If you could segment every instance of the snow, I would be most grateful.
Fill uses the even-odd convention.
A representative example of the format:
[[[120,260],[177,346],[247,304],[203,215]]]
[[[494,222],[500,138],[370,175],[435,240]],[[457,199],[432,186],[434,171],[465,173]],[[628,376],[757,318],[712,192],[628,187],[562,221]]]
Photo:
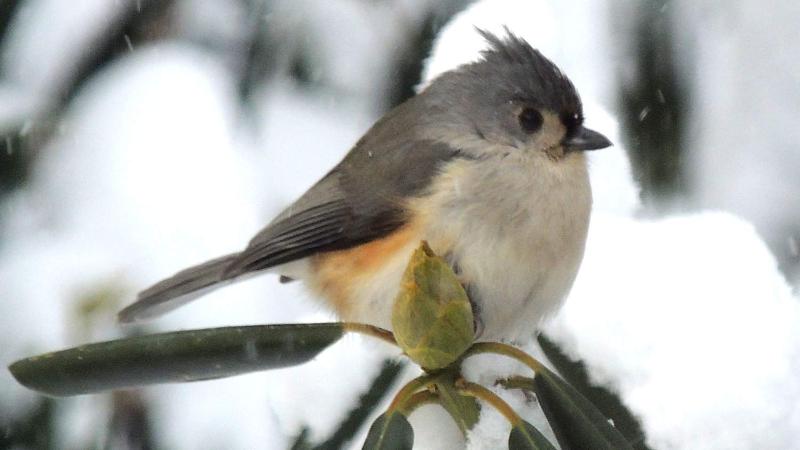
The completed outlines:
[[[253,161],[266,172],[259,179],[259,191],[264,195],[259,203],[271,206],[264,214],[265,218],[273,217],[297,198],[314,183],[328,172],[346,153],[376,118],[369,103],[358,98],[337,99],[332,96],[311,95],[298,89],[287,82],[273,82],[258,101],[262,106],[259,112],[261,123],[254,143],[263,142],[263,148],[253,152]]]
[[[57,92],[73,73],[74,68],[95,45],[94,41],[125,8],[125,2],[101,0],[87,0],[67,4],[60,0],[31,0],[23,3],[9,26],[12,31],[2,43],[0,50],[0,68],[14,89],[25,93],[29,101],[41,107]]]
[[[258,448],[287,448],[287,439],[278,426],[278,417],[269,408],[270,401],[263,388],[271,383],[269,374],[259,373],[205,383],[171,384],[148,388],[144,393],[146,399],[152,402],[154,408],[152,419],[159,442],[164,448],[211,449],[228,448],[235,449]]]
[[[7,131],[24,122],[34,115],[38,106],[35,100],[28,95],[19,92],[19,89],[12,82],[4,82],[0,80],[0,132],[6,133]]]
[[[800,412],[796,407],[800,399],[800,304],[777,269],[775,261],[751,224],[726,213],[703,213],[646,221],[602,215],[594,216],[583,267],[568,301],[547,332],[571,354],[587,362],[594,381],[612,387],[642,420],[648,442],[653,448],[732,449],[767,448],[797,448],[800,431]]]
[[[793,1],[776,1],[768,8],[754,0],[741,0],[722,10],[711,6],[713,2],[679,1],[674,9],[679,29],[676,48],[688,62],[683,73],[691,90],[690,138],[687,143],[689,177],[695,188],[694,199],[701,207],[729,210],[753,222],[780,260],[794,265],[794,281],[800,284],[800,255],[791,250],[790,240],[800,238],[800,208],[786,206],[797,202],[800,180],[796,175],[800,169],[800,129],[796,125],[800,95],[795,74],[800,70],[800,50],[790,43],[799,37],[797,24],[800,20],[800,10]]]
[[[388,71],[392,66],[392,60],[407,43],[408,33],[419,27],[426,13],[446,7],[448,2],[425,0],[407,0],[392,2],[363,2],[359,0],[341,0],[334,2],[323,0],[280,0],[274,2],[269,13],[264,19],[272,36],[279,44],[281,49],[309,59],[314,69],[311,74],[312,81],[344,96],[362,97],[370,100],[375,109],[386,108],[381,99],[394,75]]]
[[[525,39],[555,63],[568,75],[584,98],[589,98],[606,106],[613,103],[612,81],[613,69],[607,62],[612,53],[608,46],[608,24],[606,20],[606,2],[602,0],[565,0],[561,1],[535,0],[491,0],[474,2],[450,21],[436,38],[432,52],[424,70],[424,80],[430,80],[440,73],[479,58],[478,50],[486,47],[483,38],[475,31],[475,27],[503,36],[506,27]],[[575,33],[574,29],[590,29],[593,33]]]
[[[233,108],[227,97],[232,88],[225,80],[225,73],[202,53],[175,46],[163,45],[141,51],[113,66],[91,83],[92,93],[79,99],[67,119],[68,131],[34,173],[41,186],[39,193],[44,209],[51,212],[54,225],[104,241],[125,256],[132,266],[149,266],[141,263],[160,253],[177,254],[188,261],[232,250],[243,244],[242,236],[256,229],[256,220],[249,211],[251,182],[247,175],[245,161],[238,157],[231,138]],[[154,271],[163,273],[164,267],[152,267]]]
[[[375,118],[375,95],[383,88],[386,57],[404,25],[391,25],[399,16],[413,22],[432,3],[408,0],[393,9],[380,2],[362,11],[349,2],[334,22],[327,2],[304,1],[312,11],[288,36],[286,46],[305,35],[322,68],[320,75],[332,90],[303,91],[277,76],[258,93],[253,130],[240,125],[234,83],[224,56],[176,42],[138,48],[92,80],[70,107],[62,129],[34,168],[32,185],[3,205],[0,257],[0,363],[31,354],[121,334],[109,310],[87,329],[76,330],[76,298],[99,285],[112,284],[126,291],[125,303],[143,286],[187,265],[240,248],[255,231],[337,162]],[[572,78],[584,98],[588,126],[609,136],[618,146],[590,154],[595,207],[585,261],[570,298],[546,330],[570,354],[587,362],[594,380],[615,390],[642,421],[650,445],[656,448],[798,448],[800,388],[800,310],[768,249],[748,222],[729,214],[708,212],[640,219],[638,196],[612,108],[614,67],[604,0],[542,1],[477,1],[443,30],[426,69],[427,78],[475,58],[483,45],[472,24],[499,32],[503,23],[538,47]],[[304,366],[218,381],[148,388],[142,392],[151,403],[161,445],[170,448],[282,448],[307,424],[316,440],[329,434],[370,382],[382,358],[393,353],[365,338],[346,338]],[[27,26],[19,18],[17,34],[4,48],[3,64],[18,67],[0,94],[18,104],[1,117],[26,117],[31,99],[20,86],[48,93],[94,34],[113,13],[116,2],[90,2],[73,16],[56,1],[27,1]],[[322,321],[331,319],[299,284],[279,285],[273,277],[263,277],[217,292],[148,326],[147,331],[241,324]],[[59,426],[60,444],[80,449],[104,424],[108,396],[91,396],[63,402],[66,415]],[[458,431],[440,408],[428,405],[412,415],[418,449],[464,448]],[[486,407],[480,423],[469,436],[468,449],[492,449],[504,446],[509,427],[503,418]],[[465,376],[483,383],[528,369],[504,358],[482,356],[467,363]],[[761,137],[761,126],[738,127],[727,122],[721,131],[703,122],[697,142],[721,152],[739,149],[731,141],[715,140],[726,131],[741,128]],[[13,404],[21,415],[36,399],[1,372],[0,405]],[[542,425],[541,412],[523,395],[493,387],[529,421]],[[186,29],[208,28],[209,9],[184,19]],[[719,101],[739,84],[724,82],[717,88],[704,84],[708,97]],[[59,17],[51,35],[30,38],[45,20],[39,15]],[[721,39],[702,41],[697,57],[712,58]],[[721,70],[725,61],[705,61],[696,71]],[[233,28],[220,31],[220,41],[240,39]],[[77,29],[87,33],[65,40],[62,31]],[[37,58],[42,72],[26,77]],[[360,449],[366,429],[350,445]],[[774,97],[755,89],[767,105]],[[417,374],[409,368],[397,385]],[[755,151],[757,138],[741,151]]]
[[[379,369],[382,361],[387,355],[400,353],[386,345],[375,341],[371,338],[359,336],[347,336],[332,348],[322,353],[310,363],[298,367],[271,372],[270,383],[266,387],[272,408],[276,411],[284,435],[292,436],[297,435],[303,426],[309,427],[311,432],[309,439],[313,442],[319,442],[333,434],[352,408],[357,404],[353,401],[362,393],[366,392]],[[352,444],[359,449],[363,441],[363,437],[354,439]]]

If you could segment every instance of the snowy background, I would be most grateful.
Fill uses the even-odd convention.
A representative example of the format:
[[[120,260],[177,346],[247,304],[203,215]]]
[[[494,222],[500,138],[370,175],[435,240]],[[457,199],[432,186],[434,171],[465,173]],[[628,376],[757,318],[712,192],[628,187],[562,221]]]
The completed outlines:
[[[482,44],[472,25],[499,31],[505,24],[553,59],[574,81],[585,100],[587,123],[613,139],[617,146],[592,155],[592,181],[596,199],[585,262],[566,305],[544,330],[570,357],[584,361],[592,381],[616,392],[641,423],[646,447],[658,449],[800,449],[800,208],[800,85],[795,74],[800,73],[800,8],[794,0],[730,1],[518,0],[446,1],[424,0],[4,0],[0,5],[0,364],[48,350],[134,333],[243,324],[322,321],[331,319],[298,285],[281,285],[269,276],[220,291],[140,329],[123,329],[114,323],[115,312],[141,288],[187,265],[241,248],[256,230],[334,165],[374,120],[436,74],[475,58]],[[26,391],[0,370],[0,448],[288,449],[300,435],[313,444],[330,438],[384,366],[385,347],[350,336],[305,366],[225,380],[51,401]],[[463,448],[456,430],[431,406],[413,415],[418,448]],[[474,449],[501,448],[508,429],[496,415],[486,414],[467,445]],[[487,383],[518,368],[477,359],[466,373]],[[530,420],[541,421],[530,402],[501,393]],[[364,429],[347,445],[360,449]],[[392,384],[415,375],[406,368]]]

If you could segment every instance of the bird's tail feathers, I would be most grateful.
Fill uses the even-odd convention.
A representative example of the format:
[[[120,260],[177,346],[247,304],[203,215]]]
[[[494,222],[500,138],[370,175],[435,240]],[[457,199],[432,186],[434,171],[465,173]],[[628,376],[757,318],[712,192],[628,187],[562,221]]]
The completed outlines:
[[[181,271],[171,277],[159,282],[139,293],[135,302],[118,313],[118,320],[123,323],[132,323],[157,317],[235,281],[238,281],[238,277],[226,279],[224,275],[227,267],[239,256],[238,252],[217,258]]]

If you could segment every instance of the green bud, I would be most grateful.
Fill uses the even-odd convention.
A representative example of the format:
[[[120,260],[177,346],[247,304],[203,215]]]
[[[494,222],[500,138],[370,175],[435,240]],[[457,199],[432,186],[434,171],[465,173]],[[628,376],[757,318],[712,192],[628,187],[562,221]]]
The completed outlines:
[[[398,344],[411,359],[425,369],[433,370],[443,368],[453,363],[471,346],[474,340],[474,328],[473,313],[466,293],[458,278],[444,259],[435,255],[425,241],[413,254],[403,276],[400,291],[394,303],[392,318],[393,331]]]

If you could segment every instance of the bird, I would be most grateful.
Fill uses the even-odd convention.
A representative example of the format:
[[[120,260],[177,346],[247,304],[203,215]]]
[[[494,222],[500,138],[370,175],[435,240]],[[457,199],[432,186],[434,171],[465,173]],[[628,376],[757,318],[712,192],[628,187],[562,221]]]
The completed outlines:
[[[572,286],[583,257],[589,223],[592,199],[585,152],[613,145],[603,134],[585,127],[582,104],[574,85],[551,60],[508,29],[501,36],[476,28],[487,44],[476,60],[439,75],[422,90],[384,115],[361,137],[340,162],[252,238],[242,251],[222,256],[184,270],[140,292],[135,302],[118,313],[119,322],[130,323],[154,318],[222,287],[264,273],[278,274],[282,282],[300,280],[342,320],[364,323],[391,329],[391,312],[408,259],[423,240],[454,269],[469,296],[480,340],[520,341],[533,336],[540,322],[558,309]]]

